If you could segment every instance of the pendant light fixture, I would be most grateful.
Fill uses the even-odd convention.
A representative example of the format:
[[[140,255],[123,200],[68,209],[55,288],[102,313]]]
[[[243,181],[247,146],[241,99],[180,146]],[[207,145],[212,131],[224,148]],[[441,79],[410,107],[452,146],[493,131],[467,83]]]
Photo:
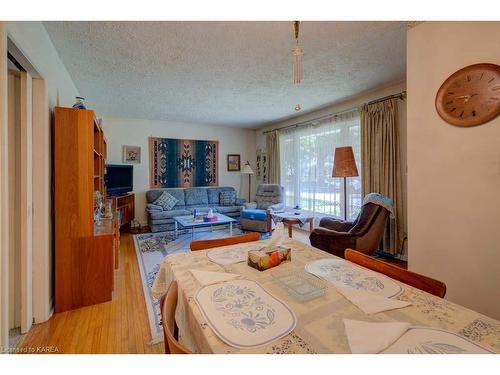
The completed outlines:
[[[294,84],[300,84],[303,79],[303,49],[299,45],[299,37],[300,21],[294,21],[294,33],[295,37],[296,45],[292,50],[293,65],[292,74]],[[298,102],[294,108],[296,112],[301,112],[301,107]]]
[[[303,57],[303,49],[299,45],[299,35],[300,21],[294,21],[294,29],[296,44],[295,48],[292,49],[293,63],[293,84],[300,84],[303,79],[303,67],[302,63]]]

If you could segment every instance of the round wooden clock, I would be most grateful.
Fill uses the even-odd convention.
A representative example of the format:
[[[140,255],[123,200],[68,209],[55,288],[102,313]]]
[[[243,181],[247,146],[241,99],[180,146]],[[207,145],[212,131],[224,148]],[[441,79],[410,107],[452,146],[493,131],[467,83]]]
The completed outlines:
[[[466,127],[480,125],[485,123],[491,120],[500,114],[500,66],[495,64],[483,63],[479,64],[471,65],[459,70],[446,79],[439,89],[436,96],[435,104],[437,111],[441,118],[450,124],[457,126]]]

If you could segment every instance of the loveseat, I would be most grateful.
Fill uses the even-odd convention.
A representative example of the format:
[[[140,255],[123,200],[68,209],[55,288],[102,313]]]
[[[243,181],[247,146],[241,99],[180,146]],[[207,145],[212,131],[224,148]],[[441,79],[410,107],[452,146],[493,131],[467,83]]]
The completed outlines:
[[[171,188],[150,190],[146,192],[146,202],[149,206],[154,203],[164,191],[175,197],[178,201],[172,209],[160,211],[147,208],[148,223],[152,232],[168,231],[174,229],[174,221],[173,217],[193,214],[194,208],[199,214],[207,213],[209,209],[222,214],[239,220],[241,210],[245,207],[246,200],[238,197],[234,205],[220,205],[220,193],[224,191],[235,191],[234,187],[194,187],[192,188]]]

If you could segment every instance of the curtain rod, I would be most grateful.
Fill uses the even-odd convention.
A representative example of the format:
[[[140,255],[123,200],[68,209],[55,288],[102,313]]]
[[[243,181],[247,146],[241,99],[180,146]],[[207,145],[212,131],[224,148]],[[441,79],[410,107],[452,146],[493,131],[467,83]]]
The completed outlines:
[[[315,121],[319,121],[339,116],[340,115],[352,112],[358,109],[364,105],[369,105],[395,98],[403,100],[406,98],[406,91],[402,91],[402,92],[377,99],[371,101],[358,106],[330,114],[317,118],[293,124],[280,127],[270,130],[264,131],[263,134],[266,134],[278,130],[278,131],[282,130],[301,126]]]

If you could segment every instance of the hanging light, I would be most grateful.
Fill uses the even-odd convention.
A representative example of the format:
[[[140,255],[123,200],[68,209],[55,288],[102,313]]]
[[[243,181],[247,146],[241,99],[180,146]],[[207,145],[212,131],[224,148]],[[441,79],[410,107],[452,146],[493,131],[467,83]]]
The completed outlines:
[[[303,58],[303,49],[299,45],[298,37],[299,39],[299,33],[300,21],[294,21],[294,28],[296,44],[296,47],[292,49],[293,65],[293,84],[300,84],[303,79],[303,66],[302,62]]]
[[[298,112],[302,109],[301,108],[300,104],[297,104],[295,107],[295,111]]]

